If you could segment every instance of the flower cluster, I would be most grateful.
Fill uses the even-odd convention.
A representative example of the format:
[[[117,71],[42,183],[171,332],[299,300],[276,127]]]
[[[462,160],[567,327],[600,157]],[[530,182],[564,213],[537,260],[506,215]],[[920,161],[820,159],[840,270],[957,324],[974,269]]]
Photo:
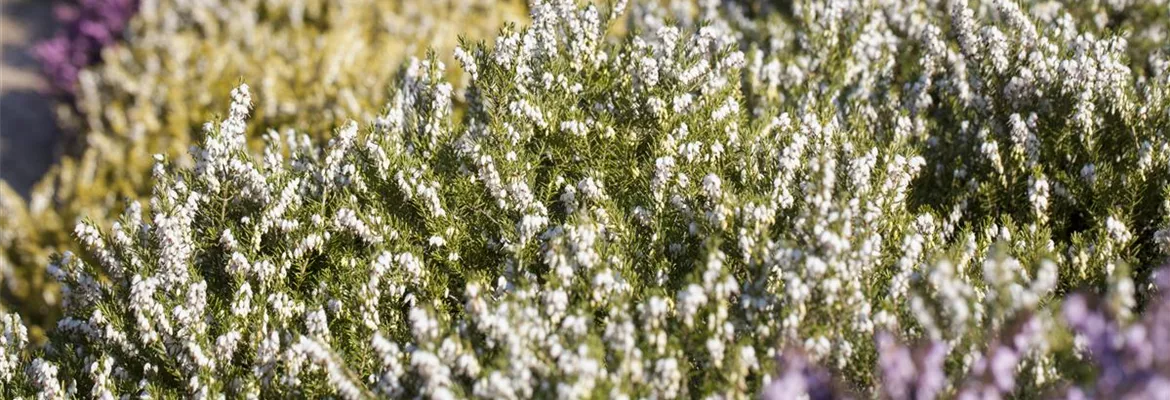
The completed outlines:
[[[1085,386],[1071,385],[1049,390],[1046,397],[1073,399],[1114,397],[1140,399],[1155,399],[1164,396],[1170,388],[1170,323],[1170,269],[1164,268],[1158,271],[1155,283],[1158,291],[1141,320],[1127,326],[1109,311],[1095,295],[1074,294],[1063,302],[1064,327],[1075,341],[1068,363],[1089,364],[1096,381]],[[888,332],[876,336],[881,394],[890,399],[932,399],[951,394],[960,399],[1003,398],[1014,394],[1033,396],[1039,394],[1017,386],[1017,378],[1027,378],[1029,368],[1021,365],[1031,351],[1046,340],[1035,317],[1025,316],[977,356],[971,374],[952,388],[944,372],[947,344],[939,341],[929,341],[915,348],[897,342]],[[808,357],[796,351],[788,351],[779,361],[780,375],[762,391],[763,397],[771,399],[789,398],[803,394],[811,398],[851,398],[835,381],[831,372],[809,361]],[[953,394],[947,389],[957,389]]]
[[[54,10],[57,20],[65,27],[55,36],[37,45],[33,52],[40,60],[51,87],[64,94],[75,94],[79,72],[100,60],[102,49],[118,41],[137,8],[138,0],[81,0],[75,4],[57,4]]]
[[[805,392],[810,395],[908,398],[1034,396],[1072,386],[1071,395],[1162,388],[1166,363],[1155,355],[1165,334],[1164,289],[1148,283],[1155,267],[1165,263],[1170,214],[1170,78],[1164,68],[1135,68],[1124,36],[1097,36],[1067,12],[1003,0],[973,8],[964,1],[794,2],[784,9],[760,2],[584,5],[562,0],[532,2],[529,27],[506,26],[492,42],[462,44],[453,53],[468,80],[466,86],[450,83],[447,63],[434,56],[405,63],[384,106],[368,123],[340,123],[328,144],[313,144],[310,132],[272,130],[259,153],[248,145],[265,93],[240,84],[219,123],[207,123],[189,164],[177,156],[157,156],[148,204],[131,203],[109,230],[86,223],[75,230],[82,251],[55,256],[49,271],[62,285],[63,315],[44,350],[15,358],[24,373],[10,380],[16,394],[275,397],[732,398]],[[1061,295],[1081,286],[1106,294],[1098,306]],[[1092,358],[1101,366],[1088,372],[1069,359]],[[1148,64],[1166,65],[1165,54],[1155,53]]]

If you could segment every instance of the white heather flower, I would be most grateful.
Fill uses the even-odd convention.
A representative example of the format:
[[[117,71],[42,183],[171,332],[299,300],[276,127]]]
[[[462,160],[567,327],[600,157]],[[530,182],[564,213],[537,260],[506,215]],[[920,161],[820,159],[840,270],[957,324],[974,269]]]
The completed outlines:
[[[416,307],[412,307],[409,314],[409,318],[411,325],[411,329],[416,340],[424,343],[436,340],[439,336],[439,321],[432,318],[426,310]]]
[[[277,292],[269,297],[268,301],[270,309],[274,312],[279,321],[288,321],[294,316],[303,312],[303,305],[298,301],[291,298],[286,292]]]
[[[130,308],[135,319],[135,328],[143,343],[148,345],[157,341],[160,337],[156,325],[162,327],[164,331],[169,331],[169,323],[161,305],[154,298],[155,291],[159,283],[155,278],[143,278],[139,275],[135,275],[131,281]]]
[[[320,249],[324,243],[324,239],[322,235],[315,233],[310,233],[304,237],[292,253],[294,257],[299,258],[309,254],[310,251],[315,251]]]
[[[682,85],[689,85],[696,82],[710,71],[710,64],[705,60],[700,60],[698,63],[688,68],[681,72],[678,78]]]
[[[1043,221],[1047,219],[1047,212],[1049,205],[1049,187],[1048,180],[1042,176],[1038,178],[1029,178],[1028,197],[1029,201],[1032,205],[1033,212]]]
[[[804,347],[810,354],[813,359],[822,360],[827,358],[832,350],[832,345],[828,338],[822,336],[818,336],[807,339],[804,343]]]
[[[83,222],[76,225],[75,230],[75,235],[90,252],[96,256],[101,264],[117,279],[121,279],[124,273],[123,267],[121,263],[114,255],[112,249],[108,248],[104,239],[100,237],[98,229],[88,222]]]
[[[23,351],[28,343],[28,336],[27,329],[24,325],[19,315],[14,313],[0,313],[0,349],[0,382],[10,382],[14,374],[18,373],[20,364],[20,352]]]
[[[232,252],[236,251],[238,244],[230,228],[223,230],[221,237],[220,243],[224,248],[224,250]]]
[[[653,87],[657,85],[659,80],[658,65],[657,60],[651,57],[642,57],[639,61],[638,77],[643,84],[648,87]]]
[[[678,361],[672,357],[668,357],[656,361],[654,365],[654,372],[651,385],[658,397],[665,398],[675,398],[679,396],[682,388],[682,381],[683,377],[679,367]]]
[[[725,101],[719,108],[712,112],[711,118],[716,122],[722,121],[728,117],[733,115],[739,111],[739,102],[733,97],[728,97]]]
[[[453,56],[461,65],[473,81],[478,79],[478,66],[471,54],[467,52],[464,48],[457,46],[453,52]]]
[[[91,396],[96,399],[111,400],[115,399],[110,378],[114,364],[114,360],[108,356],[104,356],[94,360],[87,368],[90,373],[90,377],[93,383],[91,391]]]
[[[980,149],[984,157],[993,167],[997,174],[1003,174],[1004,168],[1002,161],[999,155],[999,150],[997,141],[993,140],[986,140],[981,146]]]
[[[368,398],[369,395],[361,384],[352,380],[353,374],[342,365],[327,347],[313,339],[302,336],[299,341],[293,345],[292,349],[307,355],[309,360],[321,367],[326,371],[329,383],[335,392],[345,399],[359,399]]]
[[[330,335],[326,313],[323,309],[318,309],[305,314],[305,325],[308,336],[321,341],[328,341]]]
[[[702,185],[705,194],[710,201],[716,202],[722,198],[722,183],[720,178],[716,174],[712,173],[707,175],[703,178]]]
[[[436,398],[445,398],[450,396],[448,387],[451,383],[450,370],[439,358],[432,353],[424,350],[415,350],[411,355],[411,367],[421,377],[423,384],[423,393]]]
[[[549,220],[546,216],[542,215],[525,214],[516,224],[516,229],[520,242],[521,246],[523,246],[530,240],[539,233],[549,224]]]
[[[30,363],[28,372],[31,383],[39,392],[36,398],[48,400],[65,399],[66,394],[64,389],[58,379],[58,367],[52,363],[41,358],[37,358]]]
[[[650,183],[652,192],[656,202],[662,203],[665,193],[664,191],[670,179],[674,174],[675,161],[673,157],[666,156],[656,159],[655,164],[655,171]]]
[[[1006,72],[1009,64],[1008,53],[1008,47],[1009,45],[1005,36],[999,29],[994,26],[985,26],[981,31],[982,41],[986,48],[987,56],[992,66],[997,73],[1002,73]]]
[[[1132,237],[1131,233],[1124,223],[1115,218],[1112,215],[1106,218],[1105,225],[1106,231],[1115,243],[1122,244],[1128,243]]]
[[[413,254],[404,252],[393,256],[394,261],[412,280],[416,284],[420,282],[425,272],[422,260],[417,257]],[[437,240],[442,241],[441,236]],[[442,242],[438,245],[441,246]]]
[[[695,141],[685,143],[679,146],[678,152],[680,157],[688,163],[692,163],[702,158],[702,143]],[[683,186],[681,182],[679,186]]]
[[[693,96],[689,93],[684,93],[684,94],[674,97],[672,104],[673,108],[672,109],[675,114],[687,114],[690,110],[693,103]]]
[[[230,363],[240,340],[243,336],[238,332],[240,331],[232,330],[216,338],[215,355],[217,361],[222,364]]]
[[[541,128],[545,128],[547,124],[542,111],[524,99],[520,99],[509,104],[509,109],[513,116],[519,117]]]
[[[1090,185],[1094,185],[1097,179],[1096,168],[1095,164],[1089,163],[1083,166],[1080,171],[1080,175],[1082,179]]]
[[[601,201],[605,199],[605,196],[599,183],[593,177],[586,177],[577,184],[577,192],[581,193],[585,199],[592,201]]]
[[[375,230],[368,225],[357,216],[356,212],[348,208],[340,208],[334,219],[334,224],[338,229],[351,232],[371,244],[378,244],[382,242],[382,236],[375,232]]]
[[[575,136],[584,136],[588,133],[588,128],[585,123],[579,121],[573,120],[569,120],[561,122],[560,127],[562,131],[571,134]]]
[[[251,265],[242,253],[237,252],[233,252],[227,264],[226,270],[236,276],[244,277],[243,276],[251,275],[252,269]]]
[[[401,352],[397,344],[393,343],[385,338],[381,332],[376,332],[372,339],[372,347],[379,358],[381,367],[382,374],[378,379],[378,390],[381,394],[389,396],[399,395],[403,389],[401,385],[400,379],[405,373],[405,369],[400,361],[401,356]]]
[[[658,97],[654,96],[646,100],[646,106],[649,110],[652,115],[658,118],[662,118],[666,117],[666,105],[665,101]]]
[[[745,56],[743,52],[737,50],[731,52],[724,58],[719,61],[719,70],[726,72],[730,70],[735,70],[743,68],[746,64]]]
[[[1154,242],[1158,245],[1164,255],[1170,255],[1170,228],[1164,228],[1159,230],[1154,233]]]
[[[678,293],[678,312],[683,321],[686,326],[691,327],[694,323],[694,319],[701,307],[706,304],[708,300],[707,295],[702,287],[696,284],[691,284]]]

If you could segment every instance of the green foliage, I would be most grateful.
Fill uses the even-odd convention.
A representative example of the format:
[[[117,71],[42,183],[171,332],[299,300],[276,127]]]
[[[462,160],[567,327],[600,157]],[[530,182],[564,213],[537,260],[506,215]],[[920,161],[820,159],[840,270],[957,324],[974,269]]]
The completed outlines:
[[[461,46],[453,52],[469,85],[452,85],[445,65],[435,56],[406,63],[371,123],[341,122],[326,146],[312,141],[322,130],[278,131],[254,102],[250,85],[236,87],[223,121],[207,124],[190,160],[160,156],[153,168],[150,204],[131,203],[108,231],[96,220],[76,227],[81,252],[58,255],[49,270],[63,285],[64,316],[39,360],[22,352],[27,375],[9,382],[17,393],[293,397],[745,397],[786,382],[775,374],[786,348],[799,349],[864,394],[893,393],[876,364],[886,355],[873,340],[883,332],[939,344],[942,395],[990,389],[998,395],[1034,396],[1093,378],[1068,360],[1086,356],[1055,314],[1065,293],[1084,286],[1108,295],[1106,309],[1128,322],[1139,311],[1147,274],[1170,254],[1170,141],[1170,78],[1164,53],[1151,50],[1148,68],[1134,68],[1124,36],[1095,37],[1072,16],[1045,18],[1043,4],[997,1],[970,8],[963,2],[793,3],[783,10],[756,3],[678,10],[635,3],[624,30],[611,29],[621,10],[559,2],[533,4],[530,27],[505,26],[494,42]],[[982,354],[1010,348],[1009,386],[1000,385],[1004,368]],[[264,130],[264,149],[251,148],[247,134]]]
[[[248,132],[257,149],[265,129],[306,131],[322,141],[332,128],[347,120],[369,120],[384,103],[399,64],[432,48],[448,57],[456,42],[455,31],[477,39],[493,35],[505,21],[523,18],[525,6],[517,1],[452,0],[405,3],[370,0],[320,1],[259,0],[186,2],[165,0],[143,2],[122,43],[104,50],[101,64],[81,72],[76,103],[58,106],[63,129],[78,133],[74,143],[67,144],[64,158],[51,169],[26,200],[5,186],[0,192],[0,257],[5,283],[0,296],[31,325],[34,341],[43,341],[42,327],[51,327],[59,315],[58,290],[44,271],[51,253],[79,249],[70,238],[73,226],[86,217],[108,229],[127,199],[144,200],[151,192],[150,170],[155,153],[179,158],[200,139],[199,127],[227,107],[222,95],[243,81],[255,84],[262,99],[253,114],[264,128]],[[454,73],[450,78],[459,86],[465,79]]]

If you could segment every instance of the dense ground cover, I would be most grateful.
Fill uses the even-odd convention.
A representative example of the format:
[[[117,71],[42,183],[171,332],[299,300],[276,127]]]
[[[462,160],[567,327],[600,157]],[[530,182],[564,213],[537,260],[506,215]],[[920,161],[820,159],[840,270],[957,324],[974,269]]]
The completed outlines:
[[[185,152],[200,140],[200,125],[224,111],[229,103],[224,95],[243,80],[255,84],[261,97],[253,116],[265,122],[247,134],[255,144],[266,130],[296,129],[322,141],[332,128],[349,119],[370,120],[387,99],[387,91],[402,62],[412,56],[424,56],[431,47],[448,59],[461,31],[471,39],[493,36],[504,22],[524,17],[524,5],[517,1],[454,0],[404,3],[369,0],[322,1],[282,0],[208,1],[143,1],[119,41],[100,48],[101,62],[77,71],[76,58],[99,51],[92,37],[94,29],[80,29],[100,22],[106,35],[116,35],[109,21],[138,2],[115,0],[83,0],[79,20],[45,48],[66,54],[46,59],[53,80],[74,95],[62,97],[58,110],[62,129],[71,133],[62,160],[49,171],[26,200],[0,182],[0,296],[32,326],[35,338],[42,339],[41,326],[52,326],[59,315],[60,305],[56,285],[45,272],[51,253],[79,249],[72,237],[73,226],[86,217],[108,230],[126,199],[145,200],[153,190],[150,174],[154,154],[165,154],[189,165]],[[457,86],[462,78],[452,75]]]
[[[656,4],[577,5],[570,1],[533,3],[528,27],[508,26],[491,42],[467,41],[453,51],[451,66],[435,57],[409,60],[396,74],[385,106],[365,123],[335,121],[327,145],[311,140],[323,130],[267,131],[262,150],[249,145],[249,133],[266,131],[256,82],[235,86],[222,117],[206,124],[188,162],[176,154],[154,156],[149,201],[131,202],[107,230],[99,218],[78,225],[74,233],[82,251],[55,255],[48,271],[62,283],[63,316],[43,349],[26,349],[20,318],[6,314],[0,381],[13,394],[310,397],[742,397],[806,392],[812,397],[965,398],[1156,395],[1169,386],[1167,272],[1154,273],[1170,253],[1170,75],[1162,33],[1169,15],[1143,4],[1101,4],[1066,10],[1056,3],[960,2],[839,2]]]

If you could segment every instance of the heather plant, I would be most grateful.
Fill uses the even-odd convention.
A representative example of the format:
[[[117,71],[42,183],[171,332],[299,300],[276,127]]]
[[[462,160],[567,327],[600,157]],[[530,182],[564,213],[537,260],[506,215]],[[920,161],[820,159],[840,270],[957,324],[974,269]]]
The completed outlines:
[[[1075,364],[1078,374],[1087,376],[1087,384],[1065,382],[1039,397],[1034,393],[1020,392],[1015,382],[1022,371],[1019,364],[1029,350],[1046,338],[1037,331],[1036,318],[1025,317],[978,355],[972,373],[962,382],[955,382],[958,390],[952,397],[960,399],[984,399],[1026,394],[1030,397],[1076,399],[1099,398],[1152,399],[1163,398],[1170,388],[1170,359],[1167,354],[1170,343],[1170,269],[1163,268],[1155,274],[1156,295],[1140,320],[1129,323],[1120,320],[1099,296],[1077,293],[1064,300],[1062,310],[1063,322],[1060,333],[1070,335],[1074,343],[1066,349],[1067,362]],[[881,397],[893,399],[932,399],[949,395],[944,363],[948,345],[939,341],[929,341],[917,346],[904,345],[887,333],[877,335],[878,357],[877,370],[881,373]],[[805,396],[813,399],[852,398],[857,397],[837,383],[829,370],[812,362],[797,350],[782,353],[780,374],[762,390],[762,398],[777,399]]]
[[[524,6],[518,1],[454,0],[403,3],[372,0],[322,1],[289,0],[201,1],[143,0],[120,44],[102,49],[101,64],[68,75],[78,75],[74,99],[65,99],[58,108],[63,129],[74,132],[62,158],[33,189],[27,201],[0,182],[0,275],[5,275],[0,295],[32,325],[34,340],[42,337],[41,326],[52,326],[60,309],[56,291],[44,269],[52,252],[79,249],[70,238],[73,226],[85,217],[108,230],[126,199],[143,200],[151,193],[150,171],[154,154],[164,154],[186,164],[185,152],[200,139],[199,126],[226,108],[227,102],[216,93],[226,93],[243,79],[256,85],[261,101],[255,106],[255,119],[264,121],[264,128],[247,132],[252,144],[257,144],[265,129],[306,131],[321,140],[331,128],[349,119],[367,122],[385,102],[388,89],[403,60],[432,48],[449,60],[459,32],[473,39],[495,34],[504,21],[522,18]],[[80,25],[90,26],[88,15],[104,16],[99,21],[109,21],[118,9],[129,12],[137,2],[85,1]],[[70,49],[97,56],[97,48],[68,45]],[[452,84],[460,88],[465,78],[452,74]],[[78,43],[90,43],[92,38],[82,35]]]
[[[137,0],[81,0],[77,2],[59,2],[55,5],[54,12],[58,21],[63,27],[54,37],[36,45],[34,52],[40,60],[51,87],[60,94],[72,95],[76,89],[78,75],[81,70],[99,61],[102,49],[117,42],[137,9]]]
[[[1071,398],[1081,398],[1115,396],[1119,398],[1156,398],[1170,392],[1170,269],[1163,268],[1156,273],[1154,277],[1158,295],[1139,319],[1130,324],[1120,322],[1107,305],[1095,298],[1081,294],[1074,295],[1064,302],[1063,316],[1075,334],[1077,348],[1096,368],[1096,380],[1090,385],[1070,388],[1067,396]]]
[[[529,27],[506,26],[492,42],[466,41],[451,53],[469,83],[461,90],[437,56],[407,62],[371,123],[342,122],[327,145],[314,144],[311,132],[267,130],[262,151],[250,147],[247,134],[266,127],[247,84],[233,90],[225,119],[206,125],[189,164],[174,156],[156,156],[149,202],[131,202],[109,230],[90,220],[73,231],[82,251],[56,255],[48,271],[62,283],[63,316],[44,349],[20,352],[19,321],[9,316],[12,375],[6,382],[16,394],[280,397],[717,397],[738,398],[803,391],[813,397],[969,398],[1036,397],[1073,387],[1068,396],[1106,394],[1117,387],[1159,389],[1165,363],[1149,357],[1163,332],[1164,289],[1155,289],[1150,272],[1170,256],[1170,152],[1164,130],[1170,116],[1164,52],[1133,62],[1123,35],[1097,36],[1067,13],[1046,23],[1032,3],[795,2],[788,5],[700,3],[691,15],[681,7],[635,4],[622,33],[611,31],[625,4],[581,7],[568,0],[533,3]],[[1094,293],[1095,302],[1062,295],[1078,288]],[[1100,364],[1086,372],[1077,357]]]

